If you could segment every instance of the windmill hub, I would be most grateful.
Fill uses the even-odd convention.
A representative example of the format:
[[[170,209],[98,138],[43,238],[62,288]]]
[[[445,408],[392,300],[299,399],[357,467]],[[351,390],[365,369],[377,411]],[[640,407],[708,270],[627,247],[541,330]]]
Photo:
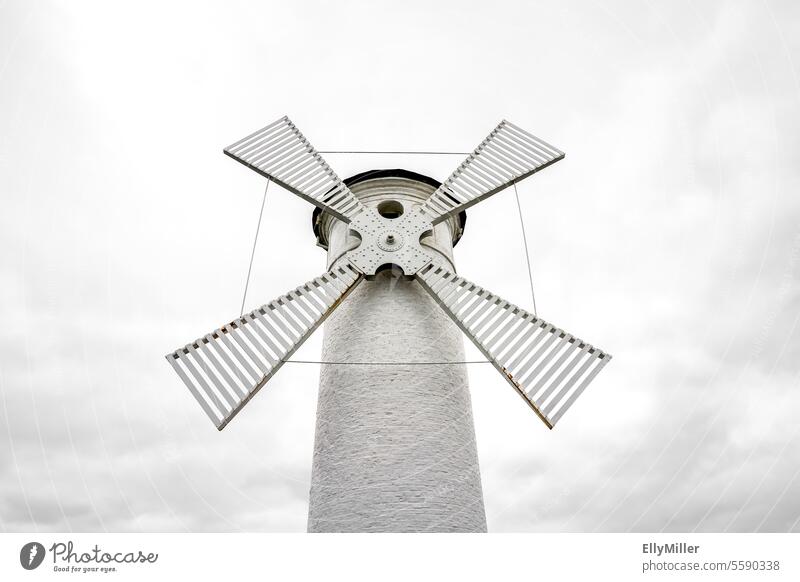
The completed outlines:
[[[380,208],[365,207],[363,211],[352,219],[348,227],[361,238],[361,245],[348,252],[348,258],[368,278],[372,278],[385,264],[391,264],[401,268],[406,277],[412,277],[433,259],[430,253],[424,250],[420,243],[420,238],[433,229],[432,223],[417,209],[405,213],[395,218],[389,218],[383,215]]]
[[[396,251],[403,247],[404,242],[401,234],[389,230],[382,238],[378,239],[377,244],[383,251],[390,252]]]

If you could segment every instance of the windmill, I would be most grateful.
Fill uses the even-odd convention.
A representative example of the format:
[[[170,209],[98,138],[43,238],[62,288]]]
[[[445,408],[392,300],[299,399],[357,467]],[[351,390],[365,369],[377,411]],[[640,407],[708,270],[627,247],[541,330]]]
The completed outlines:
[[[320,242],[329,249],[329,271],[165,356],[215,426],[221,431],[324,321],[342,304],[341,322],[334,317],[326,328],[325,356],[364,362],[368,370],[338,372],[337,366],[322,371],[309,518],[309,531],[481,531],[486,529],[469,400],[460,339],[451,335],[453,321],[551,430],[611,358],[609,354],[455,273],[451,249],[460,234],[466,209],[565,157],[563,152],[506,120],[501,122],[442,184],[411,172],[396,171],[343,182],[286,116],[225,148],[224,153],[317,207],[315,227],[325,226]],[[410,361],[382,378],[380,356],[414,354],[415,342],[428,346],[427,356],[445,361]],[[396,276],[393,296],[380,292],[389,267]],[[426,367],[450,362],[449,377]],[[442,322],[419,306],[433,303]],[[360,344],[341,341],[343,333],[362,338]],[[384,302],[397,297],[390,311],[382,312]],[[410,320],[418,334],[408,333]],[[430,415],[425,404],[437,409]],[[363,353],[353,354],[353,344]]]

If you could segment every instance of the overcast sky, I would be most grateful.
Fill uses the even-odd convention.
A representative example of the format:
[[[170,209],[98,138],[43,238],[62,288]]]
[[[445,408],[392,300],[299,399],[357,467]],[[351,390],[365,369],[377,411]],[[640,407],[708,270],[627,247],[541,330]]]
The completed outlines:
[[[800,531],[800,329],[800,81],[800,8],[796,2],[421,2],[241,3],[8,1],[0,4],[0,523],[4,531],[305,530],[319,369],[312,365],[287,365],[224,432],[217,432],[163,359],[165,353],[237,315],[265,180],[222,155],[222,147],[287,113],[318,149],[470,150],[504,117],[567,151],[566,159],[520,185],[540,315],[613,353],[616,357],[551,433],[492,368],[472,365],[469,370],[489,530],[499,531]],[[248,296],[251,309],[324,271],[325,259],[310,230],[311,206],[275,186],[268,197]],[[461,274],[529,309],[531,301],[514,193],[507,191],[470,210],[466,233],[455,252]],[[461,159],[444,157],[330,155],[328,160],[342,177],[373,168],[402,167],[444,179]],[[318,359],[320,333],[297,352],[296,359]],[[481,357],[467,345],[468,360]]]

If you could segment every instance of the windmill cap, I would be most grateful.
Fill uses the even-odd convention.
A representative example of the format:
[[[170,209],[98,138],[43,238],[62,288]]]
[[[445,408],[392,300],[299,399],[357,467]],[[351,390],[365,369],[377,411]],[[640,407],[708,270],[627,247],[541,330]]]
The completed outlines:
[[[358,184],[369,181],[388,178],[399,178],[425,184],[432,188],[431,193],[442,184],[437,180],[428,176],[404,169],[377,169],[363,172],[346,178],[344,182],[349,188]],[[312,217],[312,227],[318,246],[327,249],[328,243],[323,227],[324,219],[330,216],[315,206]],[[457,244],[463,234],[466,222],[466,211],[461,211],[453,220],[453,247]],[[358,197],[358,192],[353,193]]]

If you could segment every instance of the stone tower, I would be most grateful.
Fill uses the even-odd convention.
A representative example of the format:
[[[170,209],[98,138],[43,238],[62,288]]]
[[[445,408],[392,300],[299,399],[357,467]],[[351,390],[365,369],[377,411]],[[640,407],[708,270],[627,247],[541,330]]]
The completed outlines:
[[[388,269],[371,281],[364,281],[325,322],[322,361],[351,363],[347,365],[323,364],[321,369],[308,523],[308,532],[480,532],[487,531],[466,367],[462,364],[430,364],[434,362],[459,362],[464,360],[462,333],[417,281],[405,279],[396,270]],[[403,170],[382,170],[363,173],[344,181],[365,205],[375,207],[386,218],[396,217],[423,203],[440,184],[431,178]],[[346,224],[319,210],[314,213],[314,228],[319,244],[328,250],[328,268],[333,268],[358,241]],[[452,248],[461,236],[466,216],[462,213],[437,225],[422,241],[433,255],[455,272]],[[400,365],[363,363],[418,362]]]

